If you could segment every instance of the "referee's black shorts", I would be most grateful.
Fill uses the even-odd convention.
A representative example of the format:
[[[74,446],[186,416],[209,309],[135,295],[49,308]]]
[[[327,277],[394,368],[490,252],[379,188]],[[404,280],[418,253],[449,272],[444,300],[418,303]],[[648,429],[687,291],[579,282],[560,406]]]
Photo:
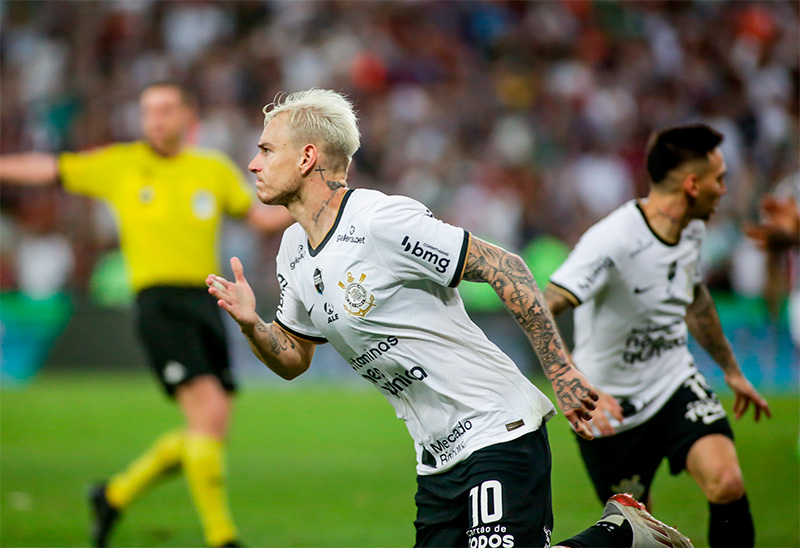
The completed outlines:
[[[416,532],[416,547],[460,547],[479,548],[542,547],[549,546],[553,523],[550,476],[551,472],[551,458],[546,428],[543,423],[538,430],[511,441],[490,446],[477,451],[465,460],[446,472],[417,477],[418,489],[415,499],[417,507]]]
[[[137,326],[151,365],[157,374],[167,394],[173,396],[177,387],[198,376],[212,375],[218,378],[226,391],[233,392],[236,388],[230,368],[224,325],[216,302],[203,287],[185,287],[157,286],[144,289],[137,294]]]

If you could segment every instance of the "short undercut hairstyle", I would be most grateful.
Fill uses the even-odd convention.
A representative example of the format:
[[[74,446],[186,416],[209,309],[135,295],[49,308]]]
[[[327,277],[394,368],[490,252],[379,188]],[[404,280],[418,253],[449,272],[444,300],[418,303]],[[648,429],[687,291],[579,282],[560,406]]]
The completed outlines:
[[[191,107],[196,107],[198,102],[197,97],[193,90],[185,84],[176,80],[159,80],[146,84],[140,92],[140,96],[150,89],[166,87],[176,89],[179,93],[184,104]]]
[[[294,93],[284,96],[278,95],[274,102],[265,106],[263,110],[265,116],[264,127],[276,116],[283,113],[289,113],[289,128],[296,145],[311,143],[318,144],[331,160],[341,162],[343,168],[347,168],[353,156],[360,146],[360,134],[353,105],[344,95],[331,90],[314,88]]]
[[[709,153],[715,149],[723,140],[723,135],[705,124],[695,124],[668,128],[653,134],[650,138],[647,148],[647,168],[651,181],[655,184],[663,182],[671,171],[688,162],[707,159]]]

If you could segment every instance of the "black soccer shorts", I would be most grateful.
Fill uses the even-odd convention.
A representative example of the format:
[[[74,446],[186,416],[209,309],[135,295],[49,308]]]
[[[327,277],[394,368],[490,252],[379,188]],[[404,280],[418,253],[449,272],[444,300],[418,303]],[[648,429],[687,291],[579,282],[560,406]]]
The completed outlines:
[[[615,493],[628,492],[641,501],[647,501],[654,475],[663,459],[668,458],[671,474],[676,475],[685,469],[688,452],[694,443],[702,437],[712,434],[721,434],[733,439],[733,433],[722,406],[715,394],[708,387],[702,375],[698,371],[685,381],[656,415],[643,424],[612,436],[587,440],[576,436],[584,462],[599,498],[603,503]]]
[[[497,444],[477,451],[465,460],[446,472],[417,477],[418,489],[415,498],[417,510],[415,547],[458,547],[481,548],[548,546],[553,525],[551,490],[551,458],[546,428],[543,423],[539,429],[509,442]]]
[[[151,364],[168,395],[173,396],[177,387],[198,376],[211,375],[217,377],[226,391],[233,392],[236,388],[230,368],[224,325],[217,303],[204,288],[158,286],[144,289],[137,296],[137,327]]]

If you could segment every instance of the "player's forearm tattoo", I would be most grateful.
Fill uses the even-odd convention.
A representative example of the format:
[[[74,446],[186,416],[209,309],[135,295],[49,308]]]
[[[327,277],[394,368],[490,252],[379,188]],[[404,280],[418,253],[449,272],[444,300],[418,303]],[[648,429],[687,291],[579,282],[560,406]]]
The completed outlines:
[[[489,283],[525,332],[535,350],[545,372],[554,387],[554,391],[562,410],[583,409],[584,405],[582,401],[590,396],[590,389],[574,376],[574,370],[569,362],[554,320],[547,307],[543,296],[525,263],[517,256],[473,237],[463,279],[468,281]]]
[[[582,384],[580,380],[576,378],[568,379],[560,377],[555,380],[554,388],[554,392],[560,403],[560,407],[564,410],[571,409],[582,409],[582,400],[590,398],[590,390]]]
[[[469,281],[489,283],[526,333],[534,348],[548,377],[553,381],[564,370],[570,369],[561,339],[543,296],[525,263],[517,256],[473,237],[463,279]]]
[[[295,346],[294,342],[280,329],[273,327],[268,331],[271,352],[277,355],[284,351],[291,349],[294,350]]]
[[[729,342],[723,332],[717,311],[712,298],[706,286],[701,284],[696,287],[694,300],[687,310],[686,321],[692,335],[717,363],[725,373],[735,373],[740,371]]]
[[[273,325],[267,325],[263,320],[259,319],[255,326],[254,334],[248,337],[251,347],[256,350],[259,357],[264,357],[262,350],[268,348],[271,353],[277,356],[282,352],[295,349],[295,344],[286,334],[282,329],[277,328]],[[264,333],[266,340],[261,336],[257,336],[255,332]]]

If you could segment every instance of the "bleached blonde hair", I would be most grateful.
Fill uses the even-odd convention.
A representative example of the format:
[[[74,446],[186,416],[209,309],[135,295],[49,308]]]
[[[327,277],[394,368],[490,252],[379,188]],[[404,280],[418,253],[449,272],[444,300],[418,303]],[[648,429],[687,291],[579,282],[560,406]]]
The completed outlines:
[[[349,166],[350,160],[360,146],[360,134],[353,105],[345,96],[332,90],[313,88],[285,95],[279,94],[274,101],[262,108],[265,116],[264,127],[276,116],[283,113],[289,113],[289,128],[295,144],[315,143],[320,146],[330,160],[342,162],[345,169]]]

